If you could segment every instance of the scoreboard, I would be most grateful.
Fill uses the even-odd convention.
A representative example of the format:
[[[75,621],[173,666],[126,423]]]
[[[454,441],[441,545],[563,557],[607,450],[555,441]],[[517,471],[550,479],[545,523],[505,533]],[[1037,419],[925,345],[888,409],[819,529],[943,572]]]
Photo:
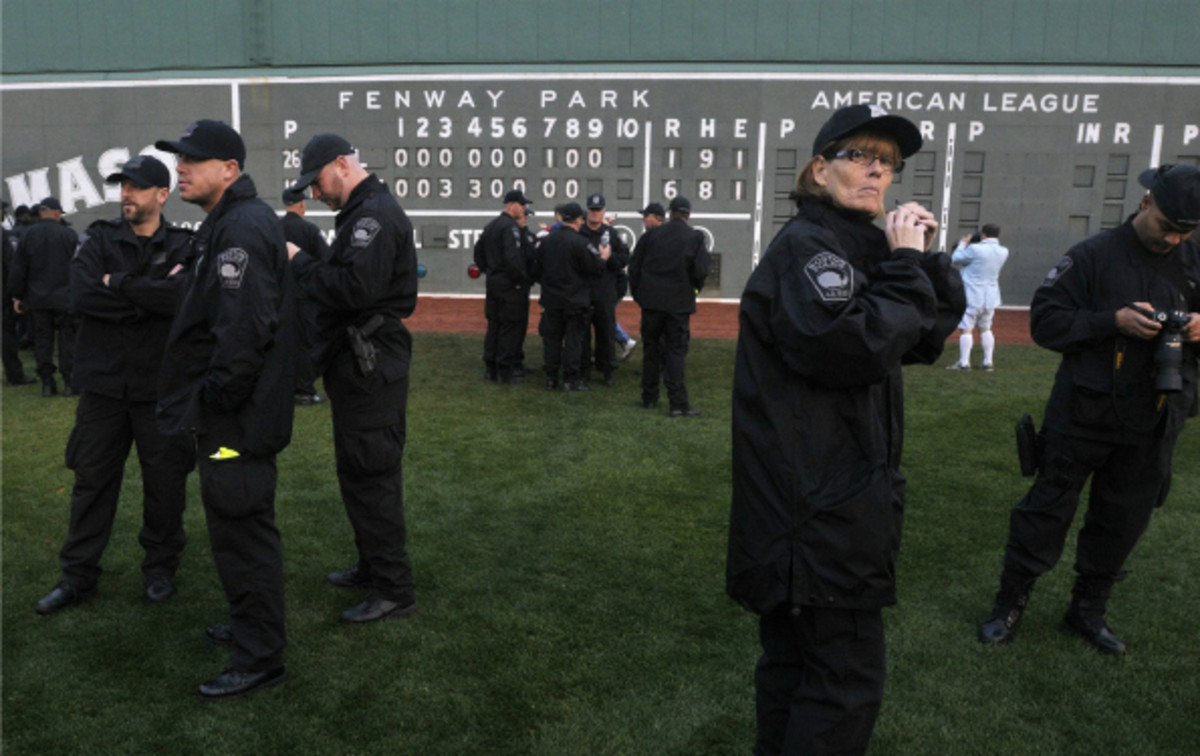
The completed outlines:
[[[483,282],[466,275],[476,234],[502,209],[503,194],[518,187],[532,200],[536,223],[551,223],[553,206],[601,192],[620,232],[632,246],[642,231],[638,208],[681,195],[692,200],[692,224],[704,232],[718,266],[700,296],[735,300],[775,231],[794,211],[787,195],[810,154],[813,135],[836,108],[853,103],[871,103],[916,122],[926,145],[895,179],[890,198],[922,202],[942,221],[938,248],[948,249],[983,223],[997,223],[1012,254],[1001,281],[1007,304],[1024,305],[1053,262],[1076,240],[1119,223],[1138,206],[1137,172],[1162,162],[1200,162],[1200,78],[749,72],[640,72],[407,74],[366,76],[288,77],[3,85],[3,170],[10,203],[25,204],[47,194],[58,195],[78,225],[117,213],[116,195],[101,178],[131,154],[152,152],[155,139],[176,138],[188,122],[206,116],[234,123],[248,143],[247,168],[267,201],[278,208],[280,192],[298,177],[301,149],[313,134],[334,130],[351,140],[364,163],[390,187],[417,229],[420,259],[429,269],[421,291],[451,294],[483,293]],[[172,220],[196,223],[203,215],[173,198],[166,211]],[[330,232],[333,213],[310,201],[309,217]]]

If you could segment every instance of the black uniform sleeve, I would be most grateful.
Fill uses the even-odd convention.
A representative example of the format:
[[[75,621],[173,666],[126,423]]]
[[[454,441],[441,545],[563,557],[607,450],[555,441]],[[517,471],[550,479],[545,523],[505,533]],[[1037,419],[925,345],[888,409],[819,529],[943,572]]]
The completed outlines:
[[[848,387],[872,384],[884,378],[919,341],[924,332],[933,328],[939,306],[933,286],[921,268],[921,254],[915,250],[898,250],[871,270],[871,278],[829,249],[839,250],[835,240],[826,235],[817,242],[811,235],[791,234],[777,239],[750,281],[743,298],[759,299],[761,307],[743,308],[743,312],[767,312],[765,322],[748,322],[765,341],[777,343],[788,367],[810,380],[829,387]]]
[[[631,254],[628,266],[628,274],[631,291],[635,300],[637,299],[638,293],[642,278],[642,271],[644,263],[646,244],[646,240],[649,236],[649,232],[642,235],[638,240]]]
[[[965,288],[959,270],[954,267],[950,256],[943,253],[921,255],[921,267],[933,286],[937,299],[937,312],[933,327],[923,331],[919,343],[903,357],[903,364],[931,364],[939,358],[944,350],[947,338],[957,329],[966,308]]]
[[[1074,352],[1088,348],[1117,334],[1116,310],[1091,310],[1090,287],[1094,277],[1096,260],[1095,255],[1085,253],[1077,248],[1071,251],[1059,261],[1036,291],[1031,306],[1031,335],[1039,346],[1062,353]]]
[[[144,313],[133,303],[105,284],[102,279],[107,272],[104,259],[103,236],[94,229],[71,262],[70,281],[70,308],[72,312],[112,323],[132,323],[144,319]]]
[[[398,259],[401,250],[407,249],[412,243],[411,230],[407,232],[408,239],[397,238],[398,230],[391,225],[367,212],[353,219],[353,227],[345,231],[349,236],[349,241],[340,251],[336,263],[321,261],[304,252],[297,253],[291,264],[297,269],[299,281],[312,300],[324,309],[350,311],[359,311],[367,309],[388,292],[398,266],[404,263]]]
[[[14,299],[23,299],[26,291],[29,267],[28,258],[29,245],[22,239],[18,244],[16,251],[11,256],[12,268],[8,276],[8,294]]]
[[[203,388],[204,404],[220,412],[232,412],[245,402],[252,394],[265,363],[266,352],[273,343],[283,296],[279,277],[271,261],[277,253],[276,243],[282,244],[282,233],[275,240],[258,228],[242,228],[234,239],[215,239],[212,248],[217,250],[215,261],[220,292],[212,329],[216,343]]]
[[[628,246],[614,228],[610,232],[610,245],[611,253],[609,258],[605,264],[606,269],[610,271],[619,271],[625,268],[629,264],[631,256],[631,252]]]
[[[708,251],[703,233],[695,231],[692,236],[688,257],[689,263],[688,267],[691,284],[694,290],[699,291],[703,286],[710,270],[711,264],[711,257]]]

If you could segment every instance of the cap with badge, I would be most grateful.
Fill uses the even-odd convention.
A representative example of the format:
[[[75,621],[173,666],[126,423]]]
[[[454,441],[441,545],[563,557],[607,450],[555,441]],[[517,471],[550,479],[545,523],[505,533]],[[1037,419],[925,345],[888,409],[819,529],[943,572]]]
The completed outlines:
[[[52,196],[47,196],[38,203],[37,207],[41,210],[63,211],[63,207],[58,199]]]
[[[1139,174],[1138,179],[1139,183],[1150,191],[1158,208],[1171,223],[1182,228],[1193,229],[1200,225],[1200,168],[1187,164],[1164,164],[1155,169],[1149,169]]]
[[[562,205],[559,213],[564,222],[570,222],[583,217],[584,213],[583,208],[577,203],[572,202]]]
[[[298,191],[302,191],[315,181],[323,168],[329,163],[344,155],[354,154],[355,150],[346,138],[334,133],[323,133],[313,136],[303,149],[301,156],[301,176],[292,187]]]
[[[137,155],[127,160],[119,171],[109,174],[105,180],[109,183],[117,183],[127,180],[142,189],[154,187],[163,188],[170,188],[171,179],[170,172],[166,165],[156,158],[148,155]]]
[[[599,193],[594,193],[587,198],[587,208],[590,210],[600,210],[606,208],[606,202],[604,196]]]
[[[643,218],[650,215],[661,217],[665,217],[666,212],[661,204],[657,202],[651,202],[646,205],[646,207],[639,211]]]
[[[831,143],[861,131],[868,130],[884,134],[894,139],[900,151],[902,158],[907,158],[919,151],[924,143],[917,127],[909,120],[900,116],[890,115],[879,106],[862,104],[848,106],[837,110],[822,127],[813,143],[812,153],[814,157],[821,154]]]
[[[236,130],[222,121],[209,119],[201,119],[189,125],[179,139],[174,141],[160,140],[155,143],[156,148],[168,152],[202,160],[236,160],[240,168],[244,167],[246,151],[244,142]]]
[[[513,189],[506,193],[504,197],[504,201],[505,205],[515,202],[526,206],[532,204],[522,191],[517,189]]]
[[[670,211],[675,212],[691,213],[691,202],[685,197],[681,196],[677,196],[670,201],[669,206]]]

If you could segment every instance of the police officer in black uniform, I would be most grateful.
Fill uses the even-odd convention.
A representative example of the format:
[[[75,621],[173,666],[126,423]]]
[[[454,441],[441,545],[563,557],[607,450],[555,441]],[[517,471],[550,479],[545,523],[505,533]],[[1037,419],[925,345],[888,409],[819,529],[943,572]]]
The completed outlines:
[[[224,122],[206,119],[190,124],[178,141],[156,141],[156,148],[177,154],[180,198],[203,208],[208,214],[193,239],[196,262],[168,340],[159,383],[159,423],[165,433],[194,433],[201,489],[213,555],[229,605],[229,625],[211,625],[206,632],[214,641],[233,644],[231,668],[198,687],[201,700],[224,699],[287,680],[283,659],[285,632],[282,544],[274,519],[276,456],[290,441],[294,408],[295,309],[286,246],[277,216],[258,196],[252,179],[242,172],[247,151],[240,135]]]
[[[403,321],[416,307],[418,279],[413,227],[383,182],[365,170],[348,141],[337,134],[318,134],[303,149],[298,190],[311,185],[313,197],[338,212],[331,256],[323,262],[293,246],[288,247],[299,283],[317,305],[322,355],[318,363],[331,404],[338,479],[346,510],[354,530],[359,559],[354,566],[329,574],[328,581],[337,587],[367,588],[368,596],[356,606],[341,613],[342,622],[361,623],[411,614],[417,610],[412,564],[406,546],[402,459],[406,436],[406,414],[412,339]]]
[[[298,406],[310,406],[324,402],[324,398],[317,393],[314,383],[316,376],[314,358],[317,329],[316,321],[317,309],[302,287],[297,287],[295,296],[298,313],[298,340],[295,400]],[[316,225],[305,219],[306,205],[304,193],[290,187],[281,194],[286,213],[280,219],[286,241],[294,244],[316,259],[324,260],[328,258],[330,250],[324,236]]]
[[[636,243],[629,267],[629,276],[634,298],[642,309],[641,330],[644,344],[642,380],[642,407],[649,409],[658,405],[660,374],[667,389],[671,417],[692,417],[701,413],[690,405],[684,379],[684,365],[690,340],[690,315],[696,311],[696,295],[707,277],[711,261],[703,234],[687,225],[691,210],[690,200],[678,195],[670,201],[670,221],[646,232]]]
[[[1011,641],[1028,602],[1035,580],[1058,562],[1086,480],[1092,478],[1086,516],[1078,537],[1072,600],[1064,619],[1065,626],[1104,653],[1124,654],[1126,646],[1108,627],[1103,617],[1113,585],[1125,576],[1124,562],[1147,527],[1154,509],[1164,503],[1170,484],[1172,458],[1179,432],[1197,409],[1197,356],[1200,352],[1200,242],[1191,237],[1200,222],[1200,169],[1179,163],[1141,172],[1139,182],[1150,191],[1141,200],[1139,211],[1120,226],[1087,239],[1069,250],[1036,291],[1031,308],[1031,332],[1037,344],[1064,354],[1045,410],[1040,471],[1031,489],[1011,512],[1009,535],[995,607],[978,630],[979,641],[992,645]],[[1150,314],[1179,312],[1176,323],[1175,371],[1166,370],[1158,357],[1169,329]],[[1175,385],[1163,379],[1177,373]]]
[[[523,375],[521,356],[528,319],[530,281],[528,276],[525,235],[523,228],[529,201],[520,190],[514,189],[505,194],[505,209],[484,228],[478,241],[484,263],[482,267],[487,276],[485,310],[488,323],[484,348],[484,358],[487,378],[503,384],[521,382]]]
[[[60,554],[61,578],[54,590],[37,604],[36,611],[46,615],[77,603],[94,592],[101,571],[99,561],[110,538],[130,447],[136,442],[143,487],[143,525],[138,538],[146,554],[141,568],[146,581],[146,597],[152,602],[163,602],[175,592],[173,580],[186,541],[183,526],[187,476],[195,464],[188,436],[164,436],[155,421],[156,382],[170,325],[176,311],[191,250],[191,231],[169,225],[160,213],[170,191],[170,170],[155,157],[139,155],[127,161],[121,170],[108,176],[107,181],[121,184],[122,217],[90,224],[88,237],[71,264],[71,309],[80,319],[73,383],[81,393],[74,427],[67,445],[66,462],[75,473],[68,532]]]
[[[19,354],[19,338],[17,328],[18,315],[14,309],[13,300],[9,292],[8,279],[20,240],[18,233],[3,227],[0,251],[3,255],[0,272],[4,278],[0,286],[0,296],[3,302],[0,312],[0,322],[3,326],[3,364],[7,385],[14,387],[28,385],[37,382],[35,378],[26,375]],[[3,200],[3,208],[7,212],[8,202]]]
[[[610,248],[596,248],[578,231],[583,223],[583,209],[574,202],[563,205],[559,210],[561,224],[542,239],[535,252],[540,276],[542,317],[538,328],[542,338],[547,390],[558,389],[560,367],[562,371],[564,391],[586,390],[588,386],[583,377],[585,369],[582,365],[582,343],[587,325],[586,317],[590,301],[589,282],[603,273],[605,262],[611,254]]]
[[[15,313],[30,312],[38,374],[43,383],[43,396],[48,397],[58,394],[53,358],[55,335],[58,339],[59,369],[64,379],[64,397],[75,393],[71,384],[76,336],[75,320],[69,313],[69,292],[70,262],[79,244],[78,236],[62,218],[63,208],[55,197],[46,197],[39,204],[39,219],[22,236],[9,282]]]
[[[585,382],[589,379],[594,354],[594,368],[602,373],[606,387],[614,385],[614,370],[618,367],[615,355],[616,309],[618,299],[618,275],[629,264],[630,250],[616,230],[605,221],[606,200],[602,194],[594,193],[588,197],[586,221],[581,227],[580,231],[594,247],[610,246],[611,254],[606,261],[602,275],[590,280],[591,311],[589,315],[590,334],[585,328],[582,361]]]
[[[837,110],[814,139],[812,158],[799,175],[793,195],[798,212],[777,234],[748,280],[741,300],[732,412],[733,497],[729,533],[726,591],[742,605],[760,615],[759,636],[764,651],[755,670],[758,735],[755,754],[865,754],[883,696],[886,669],[883,607],[896,603],[895,571],[905,499],[905,479],[900,467],[903,438],[903,363],[935,361],[966,307],[961,277],[946,254],[928,252],[938,226],[929,210],[911,202],[887,212],[884,197],[904,159],[920,150],[923,141],[915,124],[871,106],[857,105]],[[885,230],[872,222],[886,213]]]

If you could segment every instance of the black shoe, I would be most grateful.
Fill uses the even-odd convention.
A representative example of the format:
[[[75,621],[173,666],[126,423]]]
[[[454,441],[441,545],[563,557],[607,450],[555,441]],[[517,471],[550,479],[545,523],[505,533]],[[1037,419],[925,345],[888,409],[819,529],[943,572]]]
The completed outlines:
[[[166,600],[175,594],[176,590],[172,577],[159,575],[152,577],[147,580],[145,595],[148,601],[152,603],[160,603]]]
[[[198,689],[198,695],[201,701],[215,701],[243,695],[257,689],[274,686],[289,679],[283,666],[273,670],[259,673],[245,672],[229,669],[217,677],[200,685]]]
[[[408,616],[416,612],[418,607],[415,599],[405,605],[376,596],[370,596],[358,605],[341,613],[340,618],[343,623],[365,623],[384,619],[388,617],[401,617]]]
[[[7,381],[8,386],[17,387],[33,384],[37,382],[36,378],[29,376],[24,376],[17,380],[11,380]]]
[[[546,390],[557,390],[559,387],[559,381],[555,378],[547,378],[545,384]]]
[[[65,383],[63,388],[62,395],[64,397],[70,397],[75,396],[78,394],[69,383]]]
[[[1064,627],[1068,632],[1081,636],[1099,651],[1106,654],[1121,655],[1126,653],[1126,644],[1115,636],[1107,626],[1103,618],[1103,608],[1080,606],[1077,602],[1073,602],[1064,617]]]
[[[206,636],[214,643],[222,645],[232,645],[233,641],[233,636],[231,626],[227,624],[220,624],[206,626],[205,631]]]
[[[487,368],[485,371],[485,375],[484,377],[486,381],[493,382],[497,382],[497,373],[495,368]]]
[[[571,381],[563,383],[563,390],[567,392],[586,391],[590,390],[590,386],[585,382],[580,380],[578,381]]]
[[[642,409],[652,410],[658,408],[658,400],[642,400],[640,405]]]
[[[1029,600],[1032,583],[1026,586],[1004,589],[998,592],[992,611],[978,629],[978,639],[981,643],[993,645],[1007,644],[1011,641],[1021,621]]]
[[[611,387],[615,385],[615,381],[612,371],[604,373],[604,382],[605,386]]]
[[[41,615],[48,615],[78,604],[84,601],[95,593],[95,586],[85,590],[80,590],[65,582],[60,582],[53,590],[35,605],[35,612]]]
[[[523,377],[528,374],[528,370],[522,365],[520,365],[513,368],[511,373],[513,377]]]
[[[327,575],[327,581],[336,587],[347,588],[355,588],[366,587],[369,583],[369,578],[361,572],[357,564],[343,570],[332,572]]]
[[[42,381],[43,385],[42,390],[42,397],[52,397],[57,395],[58,391],[56,381],[52,378],[47,378]]]
[[[698,410],[688,405],[681,407],[672,407],[669,412],[670,418],[697,417],[702,413]]]
[[[322,403],[326,400],[318,394],[301,394],[295,394],[295,404],[299,406],[312,406]]]

